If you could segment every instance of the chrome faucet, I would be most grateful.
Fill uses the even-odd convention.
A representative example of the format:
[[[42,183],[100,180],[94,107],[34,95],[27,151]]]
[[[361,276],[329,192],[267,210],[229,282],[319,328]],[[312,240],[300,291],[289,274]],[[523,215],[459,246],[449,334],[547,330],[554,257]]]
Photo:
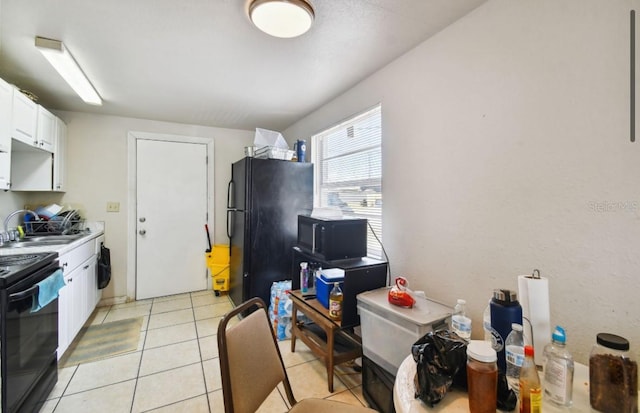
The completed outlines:
[[[26,209],[20,209],[11,213],[5,218],[4,223],[4,233],[9,235],[9,231],[8,227],[10,219],[22,212],[29,213],[33,214],[36,220],[39,220],[40,218],[36,212]]]

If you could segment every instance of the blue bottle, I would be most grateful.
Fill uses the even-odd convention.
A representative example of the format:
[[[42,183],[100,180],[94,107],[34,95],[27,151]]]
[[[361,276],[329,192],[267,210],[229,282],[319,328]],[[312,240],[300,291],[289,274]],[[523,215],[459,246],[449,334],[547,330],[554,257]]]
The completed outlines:
[[[516,323],[522,325],[522,308],[517,299],[517,292],[504,289],[496,289],[493,293],[493,297],[490,303],[492,343],[498,357],[498,367],[500,372],[506,373],[505,343],[508,336],[512,329],[512,323]]]
[[[297,140],[294,145],[294,150],[296,151],[296,155],[298,162],[306,162],[306,141],[304,140]]]

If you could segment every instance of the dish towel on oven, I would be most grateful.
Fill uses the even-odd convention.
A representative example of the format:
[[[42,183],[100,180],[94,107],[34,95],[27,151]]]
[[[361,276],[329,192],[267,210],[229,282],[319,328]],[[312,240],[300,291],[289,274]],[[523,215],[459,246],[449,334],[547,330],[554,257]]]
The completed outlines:
[[[38,311],[58,297],[59,290],[65,286],[65,284],[62,270],[58,269],[51,275],[38,283],[39,290],[32,302],[31,312],[33,313]]]

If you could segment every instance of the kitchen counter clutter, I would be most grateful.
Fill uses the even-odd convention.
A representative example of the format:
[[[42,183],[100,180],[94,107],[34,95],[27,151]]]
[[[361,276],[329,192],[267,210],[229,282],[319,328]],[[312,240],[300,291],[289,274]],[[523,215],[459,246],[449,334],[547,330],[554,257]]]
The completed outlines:
[[[393,393],[394,405],[397,413],[443,412],[452,413],[469,411],[467,393],[453,388],[443,400],[432,408],[428,406],[419,399],[415,398],[415,385],[414,378],[416,374],[416,363],[410,353],[403,361],[397,373]],[[542,398],[542,411],[546,413],[573,411],[580,412],[586,412],[593,411],[590,406],[589,393],[589,367],[583,364],[575,363],[575,372],[573,384],[573,403],[571,409],[560,407]]]
[[[62,243],[58,244],[52,243],[48,245],[33,246],[17,248],[0,248],[0,255],[10,255],[30,253],[48,252],[52,251],[57,252],[59,256],[61,256],[66,253],[89,241],[93,240],[101,236],[104,236],[104,222],[87,222],[85,226],[88,230],[85,235],[69,243]]]

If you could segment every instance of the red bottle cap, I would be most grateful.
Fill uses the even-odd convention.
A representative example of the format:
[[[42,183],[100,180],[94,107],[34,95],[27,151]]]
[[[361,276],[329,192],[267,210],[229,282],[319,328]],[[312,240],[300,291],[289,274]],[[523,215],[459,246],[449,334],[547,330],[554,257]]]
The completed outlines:
[[[524,348],[524,350],[525,356],[529,356],[533,357],[534,355],[534,348],[531,346],[530,345],[526,345]]]

